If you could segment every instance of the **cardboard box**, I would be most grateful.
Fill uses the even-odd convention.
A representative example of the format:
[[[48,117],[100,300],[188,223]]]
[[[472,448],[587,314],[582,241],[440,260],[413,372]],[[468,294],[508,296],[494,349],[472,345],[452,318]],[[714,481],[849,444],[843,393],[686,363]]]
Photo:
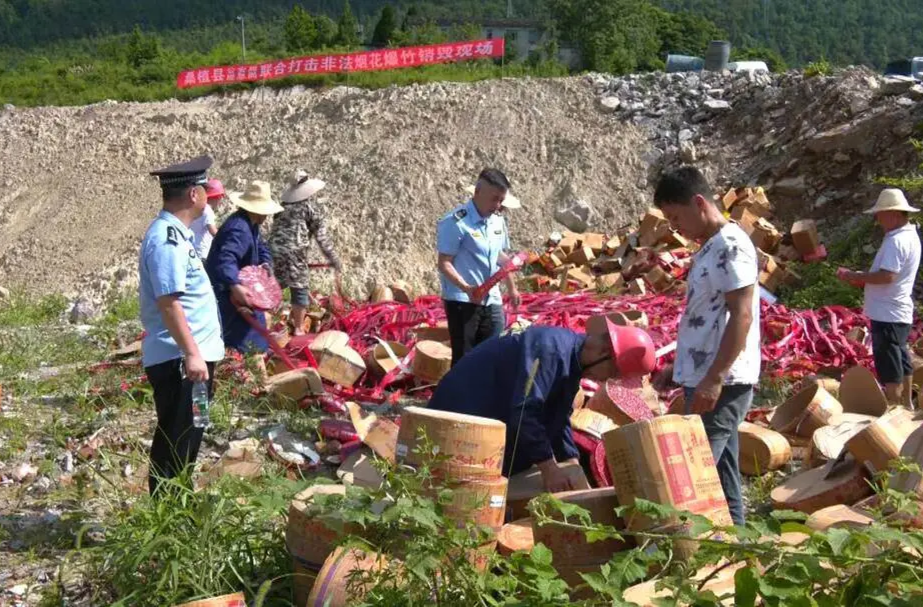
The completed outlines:
[[[660,225],[669,224],[665,216],[661,210],[651,207],[641,220],[638,230],[638,234],[641,236],[655,232]]]
[[[609,238],[606,242],[604,246],[604,252],[609,255],[613,255],[617,249],[621,246],[621,241],[618,236],[614,236]]]
[[[639,421],[653,419],[654,412],[646,400],[641,389],[634,389],[627,387],[621,382],[617,380],[609,379],[601,386],[586,403],[586,409],[597,412],[609,418],[618,426],[626,426]],[[653,396],[656,400],[656,391]]]
[[[607,241],[605,235],[597,233],[586,233],[582,235],[582,246],[590,248],[594,255],[599,255],[605,250]]]
[[[266,381],[267,392],[277,397],[290,401],[297,402],[309,396],[321,395],[325,392],[320,375],[314,368],[304,368],[285,372],[271,376]]]
[[[574,250],[574,251],[568,258],[568,262],[580,266],[586,265],[594,260],[596,256],[591,248],[587,246],[583,246]]]
[[[580,409],[573,412],[570,418],[572,429],[581,431],[600,440],[604,434],[619,427],[611,418],[597,411],[581,407]]]
[[[607,433],[603,438],[610,470],[619,501],[623,505],[632,505],[637,497],[705,516],[718,526],[730,526],[732,522],[706,433],[700,416],[668,415],[635,423]],[[629,530],[644,530],[663,523],[635,514],[627,521]],[[665,522],[675,524],[678,520]]]
[[[562,292],[569,292],[575,289],[580,290],[593,287],[596,283],[596,277],[585,267],[574,267],[564,272],[561,276],[559,287]]]
[[[625,281],[621,273],[615,272],[598,276],[596,279],[596,288],[611,291],[617,291],[625,289]]]
[[[739,198],[738,190],[732,187],[721,199],[724,211],[731,211]]]
[[[601,315],[595,315],[588,318],[586,322],[586,334],[597,334],[604,333],[606,329],[605,320],[607,319],[620,326],[632,326],[647,329],[649,326],[649,320],[645,312],[640,310],[623,310]]]
[[[580,246],[580,235],[566,230],[562,235],[562,238],[558,245],[559,250],[563,251],[565,257],[570,255],[574,250]]]
[[[605,563],[611,559],[614,553],[628,548],[626,542],[613,539],[591,542],[587,541],[587,534],[580,530],[567,528],[552,521],[564,521],[563,515],[554,511],[548,513],[552,520],[545,524],[541,524],[533,518],[532,525],[534,542],[543,544],[550,549],[557,559],[569,565],[579,565]],[[624,529],[624,521],[615,515],[615,510],[619,505],[615,489],[611,487],[558,493],[553,495],[562,502],[579,506],[588,511],[592,524],[601,524],[618,529]]]
[[[747,208],[743,206],[735,206],[731,213],[731,219],[738,223],[743,230],[749,234],[753,233],[754,226],[759,217],[753,213]]]
[[[447,459],[432,472],[451,480],[496,479],[500,477],[506,442],[506,425],[500,421],[474,416],[407,406],[402,415],[396,448],[397,461],[415,466],[421,463],[419,454],[415,453],[421,429],[425,431],[427,437]]]
[[[795,222],[792,227],[791,232],[794,247],[798,250],[801,255],[808,255],[817,250],[821,243],[819,237],[815,221],[810,219],[804,219]]]
[[[766,252],[771,253],[775,251],[782,239],[782,234],[777,230],[775,226],[766,219],[760,218],[754,223],[752,232],[750,234],[752,242],[757,248]]]
[[[671,285],[673,280],[672,277],[659,266],[656,266],[645,275],[645,279],[647,282],[655,292],[661,293],[667,290]]]
[[[670,227],[669,223],[664,222],[656,225],[651,231],[645,232],[642,231],[639,236],[639,245],[642,247],[652,247],[669,237],[672,231]]]
[[[673,249],[681,248],[686,249],[690,249],[690,241],[683,236],[677,231],[671,230],[669,234],[661,240],[662,243],[667,245],[668,248]]]
[[[923,422],[915,416],[914,412],[902,408],[898,408],[890,411],[859,432],[846,442],[846,447],[856,460],[866,468],[873,475],[887,470],[891,461],[899,457],[904,444],[910,436]]]
[[[535,497],[545,492],[541,473],[538,468],[533,467],[528,470],[510,477],[508,487],[507,500],[508,520],[516,520],[530,516],[527,506],[529,501]],[[570,478],[575,490],[591,489],[588,480],[581,466],[577,463],[569,463],[561,466],[562,471]]]
[[[598,259],[592,264],[597,273],[608,274],[619,272],[622,268],[622,264],[621,259],[615,257],[607,256]]]
[[[788,244],[781,244],[776,252],[779,259],[786,262],[801,260],[801,255],[795,247]]]
[[[647,289],[644,280],[640,277],[629,282],[628,287],[628,291],[631,295],[642,296],[647,295]]]

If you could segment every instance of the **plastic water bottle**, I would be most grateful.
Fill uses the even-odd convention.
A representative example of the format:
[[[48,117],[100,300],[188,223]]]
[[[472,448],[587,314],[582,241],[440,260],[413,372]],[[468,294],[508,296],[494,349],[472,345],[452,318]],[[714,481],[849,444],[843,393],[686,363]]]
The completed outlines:
[[[207,428],[210,422],[209,413],[209,396],[207,383],[203,381],[193,383],[192,394],[193,426],[196,428]]]

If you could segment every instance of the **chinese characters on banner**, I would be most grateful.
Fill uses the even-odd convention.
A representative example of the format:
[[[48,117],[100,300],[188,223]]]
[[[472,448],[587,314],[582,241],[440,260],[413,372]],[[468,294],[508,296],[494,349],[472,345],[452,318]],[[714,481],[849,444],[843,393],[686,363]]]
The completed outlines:
[[[449,43],[416,47],[408,47],[332,55],[320,55],[277,60],[259,64],[205,67],[181,72],[177,78],[178,88],[186,88],[261,81],[299,75],[313,75],[352,72],[375,71],[414,67],[461,61],[502,57],[505,50],[505,40],[500,38]]]

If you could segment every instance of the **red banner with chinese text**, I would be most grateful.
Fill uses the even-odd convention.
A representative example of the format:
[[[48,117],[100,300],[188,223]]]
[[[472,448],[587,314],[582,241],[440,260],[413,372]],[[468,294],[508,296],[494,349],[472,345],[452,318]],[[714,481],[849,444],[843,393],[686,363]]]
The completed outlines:
[[[178,76],[176,85],[180,88],[186,88],[262,81],[298,75],[313,75],[339,73],[377,71],[414,67],[461,61],[502,57],[505,50],[505,39],[499,38],[421,46],[358,52],[345,54],[307,56],[247,65],[220,66],[206,67],[183,71]]]

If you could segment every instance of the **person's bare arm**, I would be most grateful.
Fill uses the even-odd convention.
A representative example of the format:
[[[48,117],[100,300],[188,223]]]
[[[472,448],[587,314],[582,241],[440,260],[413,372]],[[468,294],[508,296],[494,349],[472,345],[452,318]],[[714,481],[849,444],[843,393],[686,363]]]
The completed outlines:
[[[439,254],[438,259],[438,269],[450,282],[466,293],[471,297],[477,285],[470,285],[463,279],[454,266],[453,261],[455,257],[445,254]]]
[[[187,378],[194,382],[208,380],[208,371],[207,366],[192,335],[179,299],[178,295],[166,295],[157,299],[157,307],[164,321],[166,328],[185,356],[185,370]]]
[[[879,270],[875,272],[849,272],[844,276],[844,280],[860,287],[867,284],[878,285],[885,285],[894,283],[897,278],[897,274],[886,270]]]
[[[216,225],[210,224],[211,225],[207,225],[207,229],[211,236],[213,236],[213,237],[217,235],[218,229]]]
[[[705,413],[713,410],[720,395],[724,381],[731,367],[745,347],[748,333],[753,320],[752,305],[755,294],[755,286],[751,285],[725,294],[725,300],[730,315],[719,346],[717,354],[705,377],[696,388],[691,410],[695,413]]]

